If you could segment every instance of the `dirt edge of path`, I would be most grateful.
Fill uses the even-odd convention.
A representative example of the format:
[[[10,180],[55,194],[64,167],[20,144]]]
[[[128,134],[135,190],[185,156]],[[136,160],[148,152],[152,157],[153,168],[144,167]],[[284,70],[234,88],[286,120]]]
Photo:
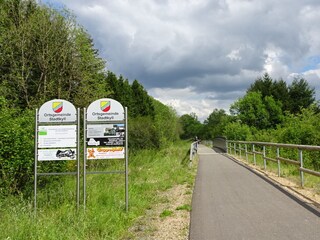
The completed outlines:
[[[131,236],[125,239],[136,240],[157,240],[161,239],[172,240],[187,240],[189,236],[190,213],[193,187],[187,184],[176,185],[166,191],[159,194],[159,198],[161,199],[161,203],[157,204],[151,209],[147,210],[146,214],[138,219],[133,227],[129,229],[130,235]]]

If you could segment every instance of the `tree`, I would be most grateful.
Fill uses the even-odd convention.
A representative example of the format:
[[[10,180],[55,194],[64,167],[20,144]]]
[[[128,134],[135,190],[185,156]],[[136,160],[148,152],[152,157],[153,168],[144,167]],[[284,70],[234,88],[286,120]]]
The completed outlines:
[[[271,96],[267,96],[263,98],[261,92],[249,92],[242,98],[237,101],[231,106],[230,111],[232,114],[237,116],[241,122],[247,124],[248,126],[255,127],[259,129],[273,128],[283,120],[283,114],[281,108],[281,102],[276,100]]]
[[[92,102],[97,99],[106,97],[107,94],[111,92],[110,88],[107,83],[106,79],[107,77],[105,71],[105,61],[99,57],[98,51],[94,47],[93,41],[89,34],[82,28],[80,27],[75,30],[75,42],[77,55],[76,64],[74,65],[76,73],[79,78],[79,83],[74,92],[72,96],[74,102],[76,106],[81,107],[86,107]]]
[[[262,77],[257,78],[253,84],[251,84],[251,85],[247,91],[247,93],[252,92],[260,92],[262,95],[262,97],[273,95],[273,91],[272,93],[274,83],[273,79],[267,74],[269,73],[265,73]]]
[[[203,129],[204,138],[208,139],[212,139],[218,136],[222,136],[225,127],[228,122],[231,121],[231,116],[227,115],[224,109],[214,109],[212,113],[209,116],[204,122],[204,127],[203,125],[204,131]]]
[[[185,139],[194,138],[197,136],[201,138],[202,138],[201,133],[202,125],[199,121],[195,113],[190,113],[192,114],[185,114],[180,117],[180,123],[182,127],[183,133],[181,134],[181,138]]]
[[[76,24],[74,17],[67,11],[63,10],[59,12],[44,6],[40,6],[31,0],[8,0],[0,2],[0,29],[2,30],[0,40],[1,51],[0,52],[0,92],[9,102],[17,107],[26,108],[32,108],[37,107],[47,100],[58,98],[74,101],[79,106],[85,106],[93,99],[104,95],[104,78],[103,73],[105,65],[104,61],[98,57],[97,51],[93,47],[92,40],[84,30]]]
[[[247,93],[252,92],[259,92],[262,94],[262,98],[265,98],[267,96],[272,96],[276,101],[280,101],[282,106],[282,112],[288,111],[293,114],[300,113],[302,108],[308,108],[311,104],[315,103],[315,92],[314,88],[310,87],[305,79],[301,78],[295,78],[291,85],[287,86],[286,82],[281,79],[277,81],[273,80],[266,72],[263,77],[258,78],[250,87],[247,91]]]
[[[245,124],[243,124],[237,121],[238,122],[231,122],[227,124],[224,130],[224,136],[229,140],[245,141],[252,136],[251,135],[251,130],[249,126]]]
[[[282,105],[282,110],[285,111],[290,110],[289,107],[289,91],[286,82],[281,79],[277,81],[272,79],[266,72],[263,77],[260,77],[251,85],[247,91],[247,93],[252,92],[260,92],[263,99],[267,96],[272,96],[276,101],[280,101]]]
[[[282,104],[280,101],[276,101],[273,97],[274,96],[267,96],[265,97],[264,97],[263,101],[265,105],[266,110],[268,113],[268,118],[269,126],[267,126],[272,128],[276,127],[279,124],[283,122],[284,118],[283,112],[282,109]]]
[[[268,113],[262,99],[262,94],[259,92],[250,92],[247,94],[242,98],[241,98],[237,101],[231,106],[230,111],[233,115],[237,115],[237,116],[241,122],[246,124],[257,128],[260,129],[266,128],[268,125],[268,117],[269,119]]]
[[[155,109],[155,113],[154,124],[159,134],[161,146],[164,146],[169,143],[178,140],[179,136],[180,127],[179,123],[179,119],[176,113],[172,108],[167,106],[163,104],[157,100],[153,99],[153,104]]]
[[[149,96],[143,86],[136,80],[134,80],[131,86],[132,92],[133,101],[132,110],[133,116],[150,116],[154,117],[154,109],[151,97]]]
[[[295,78],[293,82],[289,87],[290,105],[290,112],[295,114],[296,113],[300,113],[302,108],[308,108],[311,104],[315,103],[315,89],[309,86],[307,81],[305,79],[301,78]]]

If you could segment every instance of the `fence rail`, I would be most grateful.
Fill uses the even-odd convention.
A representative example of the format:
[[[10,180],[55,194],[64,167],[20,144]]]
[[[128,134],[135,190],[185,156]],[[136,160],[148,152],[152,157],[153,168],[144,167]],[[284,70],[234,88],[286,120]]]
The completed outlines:
[[[310,169],[304,167],[303,156],[303,151],[320,151],[320,146],[305,145],[285,144],[280,143],[260,142],[238,141],[231,141],[227,140],[227,153],[232,155],[232,152],[242,158],[242,154],[244,154],[247,162],[248,162],[248,155],[253,155],[253,161],[256,166],[256,156],[258,155],[262,156],[263,161],[264,165],[264,170],[266,170],[267,165],[267,161],[270,161],[278,163],[278,175],[280,178],[281,172],[281,162],[285,162],[289,164],[296,165],[300,173],[300,178],[301,186],[304,187],[304,173],[305,173],[320,177],[320,172]],[[280,156],[280,149],[285,149],[287,148],[294,149],[298,150],[298,160],[291,159],[285,158]],[[276,158],[267,155],[266,147],[276,147]],[[256,147],[260,149],[262,148],[262,151],[256,150]],[[251,150],[250,152],[248,149],[248,145]]]
[[[189,166],[193,165],[192,164],[193,159],[196,153],[197,153],[198,145],[199,141],[194,141],[196,142],[191,143],[190,148],[190,161]]]

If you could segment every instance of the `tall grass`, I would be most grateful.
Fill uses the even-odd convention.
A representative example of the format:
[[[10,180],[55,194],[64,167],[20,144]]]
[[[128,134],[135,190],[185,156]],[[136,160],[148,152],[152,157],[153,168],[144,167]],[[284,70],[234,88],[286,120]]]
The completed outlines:
[[[33,210],[33,200],[14,196],[0,198],[0,239],[100,239],[122,239],[128,235],[127,231],[134,223],[137,218],[145,214],[146,210],[161,201],[158,195],[159,191],[163,191],[175,185],[184,183],[193,184],[195,169],[188,169],[188,153],[189,143],[181,142],[162,150],[144,150],[130,155],[129,164],[129,212],[125,212],[125,204],[124,175],[87,175],[87,198],[86,211],[82,204],[77,212],[75,201],[75,178],[71,176],[60,177],[59,182],[55,182],[39,190],[37,216]],[[114,167],[121,168],[119,161],[114,163],[110,162],[98,167],[110,168]]]

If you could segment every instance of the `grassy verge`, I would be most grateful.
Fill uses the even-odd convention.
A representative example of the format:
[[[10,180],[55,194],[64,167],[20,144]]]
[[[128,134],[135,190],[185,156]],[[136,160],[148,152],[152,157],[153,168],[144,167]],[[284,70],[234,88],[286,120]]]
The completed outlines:
[[[292,182],[293,182],[298,186],[300,186],[301,182],[300,178],[300,174],[297,166],[285,163],[282,162],[280,166],[280,173],[281,177],[285,178]],[[304,174],[304,187],[312,189],[315,193],[320,194],[320,177],[315,176],[305,173]],[[267,160],[266,165],[266,170],[275,174],[278,174],[278,164],[274,162],[270,161]],[[260,170],[264,171],[264,164],[263,157],[260,155],[256,155],[256,165]],[[252,155],[248,155],[248,162],[250,165],[254,165],[254,160]],[[246,161],[244,154],[240,157],[242,161]],[[236,158],[240,158],[238,154]]]
[[[190,143],[181,142],[162,150],[144,150],[130,156],[129,163],[129,212],[125,213],[124,175],[88,175],[87,180],[87,202],[86,211],[81,205],[78,213],[75,207],[75,182],[74,177],[67,176],[61,177],[60,184],[56,183],[41,189],[38,196],[39,209],[36,218],[32,208],[33,201],[17,197],[0,198],[0,239],[122,239],[127,233],[128,228],[133,225],[137,218],[145,214],[146,210],[161,201],[158,195],[159,191],[163,191],[177,184],[193,184],[194,178],[194,169],[188,169],[188,150]],[[107,162],[108,167],[121,167],[118,162]]]

